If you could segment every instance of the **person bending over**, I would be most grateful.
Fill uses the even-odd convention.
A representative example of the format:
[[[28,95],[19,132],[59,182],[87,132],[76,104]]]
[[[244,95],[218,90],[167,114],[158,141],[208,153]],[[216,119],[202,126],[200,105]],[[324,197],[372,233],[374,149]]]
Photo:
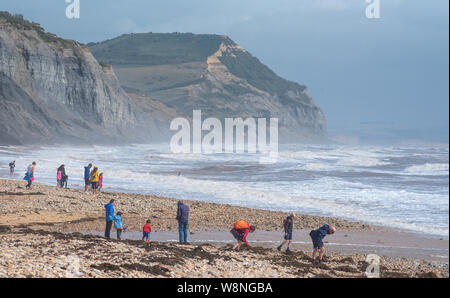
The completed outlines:
[[[330,235],[335,233],[336,232],[336,228],[327,224],[323,225],[323,226],[316,230],[311,230],[310,234],[313,244],[314,251],[312,256],[314,265],[315,264],[320,264],[322,261],[325,249],[324,248],[323,239],[324,239],[326,235],[331,234]],[[318,252],[318,259],[316,259],[316,256]]]
[[[238,251],[239,251],[241,245],[245,243],[248,246],[252,246],[247,242],[247,237],[249,233],[252,233],[257,229],[253,226],[249,225],[246,221],[242,220],[238,220],[234,225],[233,229],[230,231],[233,236],[237,241],[237,243],[233,246],[233,250]]]

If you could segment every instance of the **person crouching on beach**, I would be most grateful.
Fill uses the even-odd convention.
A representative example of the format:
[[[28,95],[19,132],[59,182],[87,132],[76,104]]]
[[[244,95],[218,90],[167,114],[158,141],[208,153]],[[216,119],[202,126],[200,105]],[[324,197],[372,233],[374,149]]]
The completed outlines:
[[[115,200],[113,199],[111,199],[111,201],[103,207],[105,207],[105,219],[106,223],[105,232],[105,238],[110,238],[110,232],[112,227],[114,216],[114,210]]]
[[[253,233],[256,229],[254,226],[250,226],[247,222],[243,220],[238,220],[234,225],[233,229],[230,231],[233,236],[238,242],[234,245],[232,249],[238,252],[240,248],[243,243],[244,243],[248,246],[252,246],[247,242],[247,237],[249,233]]]
[[[142,241],[150,242],[150,234],[152,229],[151,226],[151,221],[149,220],[147,220],[145,225],[143,227],[143,236]]]
[[[122,218],[122,214],[121,212],[117,212],[113,219],[114,224],[114,228],[116,229],[117,236],[117,240],[121,240],[121,236],[123,230],[124,232],[126,229],[126,227],[123,227]]]
[[[283,245],[287,243],[287,246],[286,253],[289,253],[290,251],[290,247],[292,243],[292,237],[294,222],[294,220],[296,217],[295,213],[293,213],[285,219],[283,223],[284,233],[284,240],[277,248],[280,252],[283,246]]]
[[[313,247],[314,249],[312,257],[314,265],[315,264],[320,264],[322,261],[325,249],[324,248],[323,240],[326,235],[330,234],[330,235],[335,233],[336,232],[336,228],[327,224],[324,225],[316,230],[312,230],[310,233],[311,238],[313,243]],[[318,253],[319,255],[317,260],[316,258],[316,254]]]

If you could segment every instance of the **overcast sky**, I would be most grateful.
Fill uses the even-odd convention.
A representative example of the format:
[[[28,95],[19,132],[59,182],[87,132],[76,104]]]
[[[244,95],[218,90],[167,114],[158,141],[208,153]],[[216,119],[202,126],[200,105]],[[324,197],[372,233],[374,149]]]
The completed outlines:
[[[331,135],[356,135],[361,137],[393,139],[417,139],[448,142],[449,112],[449,79],[448,0],[381,0],[381,19],[366,19],[366,0],[129,0],[81,0],[81,19],[69,19],[65,17],[66,0],[0,0],[0,10],[23,14],[27,19],[40,23],[47,31],[83,42],[100,41],[133,32],[184,32],[226,34],[249,51],[281,76],[307,86],[317,105],[324,110]]]

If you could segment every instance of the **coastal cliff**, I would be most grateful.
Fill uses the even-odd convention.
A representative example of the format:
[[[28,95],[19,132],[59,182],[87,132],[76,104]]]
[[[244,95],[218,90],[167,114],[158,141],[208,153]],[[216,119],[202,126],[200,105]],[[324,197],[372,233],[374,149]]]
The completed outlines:
[[[226,117],[250,117],[261,118],[278,117],[280,140],[292,142],[324,138],[327,134],[326,119],[321,109],[315,105],[305,86],[281,78],[247,51],[226,36],[220,35],[202,35],[186,33],[161,34],[157,33],[144,33],[142,34],[127,34],[104,42],[88,44],[97,59],[113,65],[123,89],[130,92],[146,94],[169,105],[182,115],[192,116],[192,109],[201,109],[204,116],[222,119]]]
[[[193,109],[201,109],[203,117],[215,117],[220,119],[242,117],[266,118],[275,117],[279,119],[280,142],[298,142],[324,139],[327,134],[326,121],[322,110],[315,105],[305,86],[281,78],[257,59],[226,36],[219,35],[171,34],[129,34],[104,42],[85,45],[72,40],[63,39],[45,31],[39,24],[28,21],[19,16],[0,11],[0,145],[22,144],[79,143],[147,143],[168,141],[173,134],[170,130],[170,121],[179,116],[191,118]]]
[[[111,66],[97,62],[88,47],[75,41],[62,39],[43,30],[39,24],[29,22],[18,16],[12,16],[7,13],[1,13],[0,20],[0,142],[6,144],[19,144],[53,142],[72,142],[90,143],[101,142],[138,141],[145,137],[162,138],[150,123],[155,124],[151,113],[147,113],[149,102],[143,103],[130,98],[121,87]],[[166,116],[165,121],[167,126],[170,118]]]

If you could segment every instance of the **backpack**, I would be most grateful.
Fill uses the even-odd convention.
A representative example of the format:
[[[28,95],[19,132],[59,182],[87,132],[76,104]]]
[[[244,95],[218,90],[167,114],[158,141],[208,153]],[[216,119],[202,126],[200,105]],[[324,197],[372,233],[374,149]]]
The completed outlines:
[[[283,228],[285,228],[286,227],[287,219],[286,217],[283,221]]]
[[[244,220],[240,220],[238,221],[234,224],[234,228],[238,230],[241,229],[245,229],[249,228],[249,224],[245,221]]]

